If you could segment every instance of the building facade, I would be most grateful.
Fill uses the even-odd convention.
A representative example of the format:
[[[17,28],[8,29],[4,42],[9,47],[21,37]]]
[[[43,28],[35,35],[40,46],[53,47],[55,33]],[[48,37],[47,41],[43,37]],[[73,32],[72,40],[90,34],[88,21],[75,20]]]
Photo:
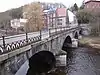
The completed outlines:
[[[27,20],[25,19],[14,19],[10,21],[11,25],[11,27],[16,29],[20,27],[24,27],[25,24]]]
[[[43,12],[44,14],[44,23],[45,23],[44,27],[46,28],[50,28],[61,27],[66,26],[66,20],[68,20],[68,18],[66,18],[67,14],[67,9],[63,4],[57,3],[42,3],[42,6],[44,10]]]
[[[68,13],[66,8],[58,8],[55,10],[46,12],[45,17],[46,17],[45,21],[47,21],[44,23],[48,25],[45,25],[49,27],[48,28],[62,27],[67,26],[68,20]]]
[[[85,2],[85,7],[83,8],[87,11],[92,12],[100,12],[100,1],[92,0]]]
[[[56,10],[56,14],[57,20],[56,18],[57,23],[56,24],[57,27],[63,27],[67,25],[67,16],[68,18],[67,13],[67,9],[65,8],[59,8]]]

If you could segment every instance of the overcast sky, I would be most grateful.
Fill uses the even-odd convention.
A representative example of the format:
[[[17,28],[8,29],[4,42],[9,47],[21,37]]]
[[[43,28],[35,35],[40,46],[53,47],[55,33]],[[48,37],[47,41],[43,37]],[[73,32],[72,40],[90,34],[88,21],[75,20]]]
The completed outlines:
[[[9,9],[19,7],[28,3],[36,1],[45,2],[54,2],[52,3],[57,2],[59,3],[60,2],[67,6],[68,7],[74,4],[75,3],[79,4],[77,5],[80,6],[83,0],[1,0],[0,3],[0,12],[3,12]]]

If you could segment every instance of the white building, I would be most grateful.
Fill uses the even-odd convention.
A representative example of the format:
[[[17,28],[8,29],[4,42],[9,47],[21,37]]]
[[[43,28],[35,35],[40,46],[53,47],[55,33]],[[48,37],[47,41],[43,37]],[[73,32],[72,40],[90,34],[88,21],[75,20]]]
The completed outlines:
[[[77,26],[78,24],[77,19],[75,15],[76,14],[74,14],[70,11],[68,9],[68,14],[70,26]]]
[[[17,29],[19,27],[24,27],[25,24],[27,20],[25,19],[15,19],[11,20],[10,24],[11,22],[11,27]]]

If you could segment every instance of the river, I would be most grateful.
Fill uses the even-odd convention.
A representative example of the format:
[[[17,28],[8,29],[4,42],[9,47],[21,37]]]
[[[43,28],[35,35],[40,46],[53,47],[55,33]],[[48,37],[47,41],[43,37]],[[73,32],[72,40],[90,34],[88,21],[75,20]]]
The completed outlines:
[[[86,48],[80,47],[76,49],[74,49],[71,51],[70,52],[68,55],[67,66],[66,65],[67,69],[67,75],[100,75],[100,51],[95,49],[90,48]]]

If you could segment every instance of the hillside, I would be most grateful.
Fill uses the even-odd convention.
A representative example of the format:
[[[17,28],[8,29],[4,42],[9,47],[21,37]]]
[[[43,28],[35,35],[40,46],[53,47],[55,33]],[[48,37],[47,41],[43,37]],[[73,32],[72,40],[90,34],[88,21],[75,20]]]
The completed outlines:
[[[13,17],[9,16],[9,12],[11,11],[7,11],[5,12],[1,12],[0,15],[0,27],[1,27],[5,24],[1,24],[6,20],[11,20],[12,18]]]
[[[9,16],[10,9],[9,11],[3,12],[0,13],[0,22],[6,19],[11,19],[11,16]]]
[[[21,18],[22,16],[22,8],[24,7],[20,7],[18,8],[17,8],[5,11],[6,12],[1,12],[0,15],[0,28],[6,28],[10,26],[10,20],[14,18]]]

